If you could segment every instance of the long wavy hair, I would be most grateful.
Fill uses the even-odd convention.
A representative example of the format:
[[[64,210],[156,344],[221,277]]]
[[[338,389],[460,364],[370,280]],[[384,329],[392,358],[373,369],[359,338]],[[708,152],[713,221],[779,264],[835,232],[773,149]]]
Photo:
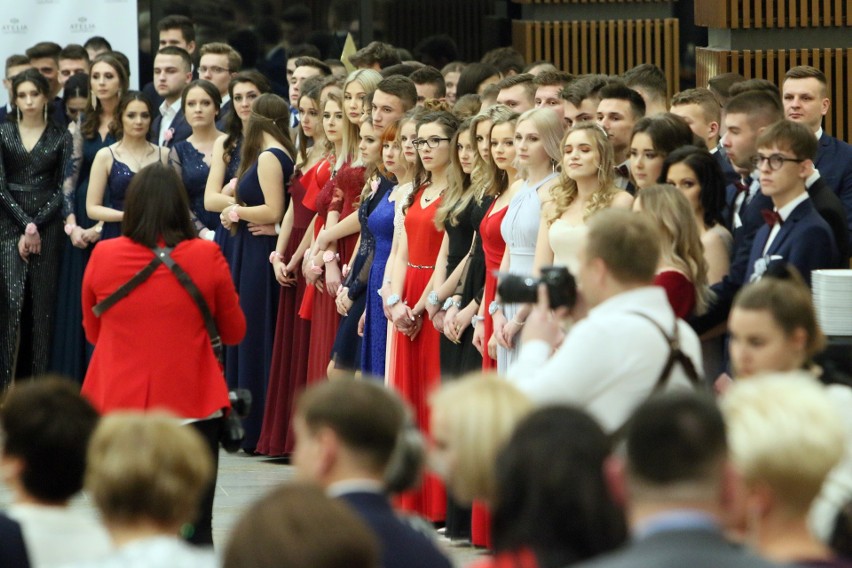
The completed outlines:
[[[490,152],[490,160],[492,169],[491,184],[486,187],[484,195],[498,197],[508,189],[512,183],[506,171],[501,169],[497,166],[492,153]],[[516,127],[519,115],[513,112],[508,116],[503,116],[497,117],[492,120],[489,136],[493,135],[493,129],[497,126],[505,124],[509,124],[512,128],[512,137],[514,140],[514,131]],[[515,162],[510,165],[514,168]]]
[[[446,111],[436,111],[434,112],[428,112],[418,117],[417,122],[417,132],[423,125],[435,123],[440,126],[444,136],[451,139],[454,137],[459,125],[459,119],[451,113]],[[431,173],[424,168],[418,152],[413,179],[413,188],[403,206],[403,212],[407,212],[408,209],[426,186],[431,180]]]
[[[99,128],[101,118],[104,112],[104,105],[99,101],[96,108],[93,103],[96,96],[95,91],[90,88],[91,96],[88,98],[81,126],[81,131],[84,138],[91,139],[97,135]],[[123,94],[129,92],[129,80],[127,70],[117,58],[109,53],[104,53],[99,55],[91,62],[90,71],[97,64],[102,62],[112,67],[119,80],[120,86],[118,97],[120,101]]]
[[[340,89],[335,88],[327,90],[324,98],[321,101],[321,111],[324,115],[325,108],[329,102],[335,103],[344,115],[341,126],[342,130],[342,150],[338,156],[336,153],[336,149],[333,142],[329,141],[326,135],[326,151],[328,155],[333,155],[335,160],[333,165],[335,170],[339,170],[345,163],[350,162],[353,166],[362,165],[356,162],[360,137],[359,126],[351,123],[345,116],[343,93]]]
[[[310,137],[305,134],[301,120],[297,128],[297,135],[299,157],[297,167],[301,169],[308,160],[308,149],[309,143],[320,146],[325,150],[325,141],[322,123],[321,95],[323,84],[322,78],[313,77],[306,80],[303,85],[298,104],[301,105],[304,99],[309,99],[316,109],[318,117],[318,123],[316,127],[314,136]]]
[[[700,185],[699,202],[701,206],[704,225],[708,229],[716,225],[724,225],[722,212],[725,206],[725,188],[726,184],[722,170],[714,156],[704,149],[696,146],[689,145],[677,149],[666,157],[662,167],[659,183],[664,183],[667,178],[669,169],[676,164],[682,163],[693,171]]]
[[[286,149],[290,156],[295,156],[296,151],[289,135],[289,105],[284,99],[272,93],[266,93],[257,98],[252,106],[252,111],[247,126],[241,153],[241,160],[237,175],[239,179],[255,164],[263,148],[263,133],[269,134]]]
[[[598,154],[599,158],[597,179],[598,183],[598,188],[587,203],[583,213],[584,220],[597,211],[608,208],[619,191],[614,182],[614,171],[615,165],[614,152],[605,132],[594,122],[587,121],[578,123],[568,130],[562,140],[562,148],[564,148],[568,138],[574,132],[585,132],[590,139]],[[567,169],[563,167],[558,183],[551,190],[553,207],[547,221],[550,226],[564,214],[579,195],[576,181],[567,176]]]
[[[474,196],[474,192],[470,191],[471,187],[471,175],[463,171],[459,159],[459,138],[466,132],[472,134],[471,127],[472,119],[463,120],[451,142],[451,153],[450,168],[448,172],[448,188],[442,201],[436,211],[435,222],[437,228],[442,231],[447,225],[456,226],[459,221],[458,217],[467,207]],[[474,144],[472,135],[470,141]]]
[[[691,206],[682,192],[673,186],[665,184],[655,184],[641,191],[640,198],[643,213],[648,215],[660,231],[661,256],[672,261],[673,267],[684,273],[694,286],[696,294],[695,312],[698,316],[705,312],[711,296],[708,280],[708,266],[704,256],[704,248],[700,238],[697,222]]]
[[[242,83],[250,83],[255,86],[261,95],[270,92],[271,88],[269,81],[260,72],[252,70],[248,70],[237,73],[230,81],[228,89],[230,98],[232,102],[232,106],[226,127],[227,135],[223,145],[224,149],[223,158],[227,165],[230,161],[234,151],[239,144],[243,137],[243,124],[236,112],[233,101],[234,91],[235,86]]]

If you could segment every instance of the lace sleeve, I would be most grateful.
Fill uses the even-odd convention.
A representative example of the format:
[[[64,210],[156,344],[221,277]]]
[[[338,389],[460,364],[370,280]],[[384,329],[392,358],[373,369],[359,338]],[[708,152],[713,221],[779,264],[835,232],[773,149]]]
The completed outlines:
[[[402,210],[403,206],[407,201],[413,189],[412,183],[408,183],[401,187],[397,198],[394,203],[394,220],[393,224],[394,228],[394,238],[397,238],[404,229],[404,214]]]
[[[82,164],[83,154],[83,137],[78,122],[71,122],[68,127],[72,142],[71,156],[66,165],[65,173],[62,185],[63,203],[63,218],[66,218],[75,212],[75,196]]]

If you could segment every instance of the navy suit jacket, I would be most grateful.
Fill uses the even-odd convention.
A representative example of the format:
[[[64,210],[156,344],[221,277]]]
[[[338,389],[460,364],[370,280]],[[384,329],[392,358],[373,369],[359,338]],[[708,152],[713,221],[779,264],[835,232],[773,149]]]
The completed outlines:
[[[845,209],[848,229],[852,232],[852,145],[823,133],[819,140],[818,150],[814,163],[819,172],[821,177],[840,199]]]
[[[230,115],[232,111],[232,101],[228,100],[224,105],[222,105],[219,111],[219,117],[216,121],[216,125],[217,129],[223,132],[226,132]]]
[[[29,568],[29,562],[25,544],[20,526],[17,522],[0,512],[0,565],[4,568]]]
[[[839,256],[832,232],[825,220],[816,211],[811,200],[807,199],[795,208],[784,223],[767,251],[765,256],[782,257],[776,261],[795,265],[810,287],[812,270],[834,268],[838,265]],[[744,283],[749,282],[754,272],[755,263],[764,256],[763,251],[771,230],[769,225],[764,224],[755,237],[752,247]]]
[[[837,268],[849,268],[850,251],[849,242],[850,233],[847,226],[846,213],[840,200],[820,176],[807,190],[813,205],[816,210],[829,226],[834,236],[839,254],[839,264]]]
[[[712,154],[720,166],[724,175],[726,185],[730,185],[739,180],[740,176],[734,169],[727,156],[723,146],[718,146],[717,151]]]
[[[689,323],[699,335],[726,321],[735,295],[745,282],[753,243],[758,230],[766,225],[761,210],[773,208],[772,201],[758,189],[749,201],[742,204],[739,212],[742,225],[732,230],[733,238],[732,256],[729,271],[722,281],[711,286],[715,296],[704,315],[689,318]],[[733,210],[736,193],[735,187],[731,184],[726,190],[726,205],[729,210]]]
[[[428,537],[401,521],[392,508],[388,499],[385,495],[369,492],[354,492],[341,495],[340,499],[346,502],[365,522],[378,538],[382,548],[382,568],[451,568],[451,563]]]
[[[170,129],[173,129],[173,134],[171,140],[164,141],[163,146],[169,148],[173,147],[175,143],[185,140],[192,135],[192,129],[186,120],[183,111],[179,110],[171,124]],[[149,141],[158,145],[160,127],[162,120],[162,116],[158,116],[153,120],[149,136]]]

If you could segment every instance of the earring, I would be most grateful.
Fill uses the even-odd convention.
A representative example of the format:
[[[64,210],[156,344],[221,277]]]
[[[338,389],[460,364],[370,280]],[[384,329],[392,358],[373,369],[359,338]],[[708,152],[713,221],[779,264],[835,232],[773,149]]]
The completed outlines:
[[[22,119],[22,113],[19,106],[18,108],[16,105],[17,117],[18,121],[20,122]]]
[[[92,104],[93,110],[97,110],[97,97],[95,93],[92,93]]]
[[[557,164],[556,160],[551,159],[552,168],[552,172],[555,173],[557,170]]]
[[[43,108],[44,121],[46,125],[47,124],[48,116],[48,111],[47,104],[45,104]]]

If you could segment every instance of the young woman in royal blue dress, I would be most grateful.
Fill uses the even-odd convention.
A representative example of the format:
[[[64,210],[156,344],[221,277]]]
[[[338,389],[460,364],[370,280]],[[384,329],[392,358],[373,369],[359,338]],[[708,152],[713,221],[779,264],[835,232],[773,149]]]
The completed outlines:
[[[244,340],[238,346],[226,348],[226,377],[231,388],[245,388],[252,392],[253,402],[249,416],[243,421],[245,436],[242,447],[248,453],[254,453],[261,431],[272,352],[280,290],[268,259],[276,247],[276,237],[251,232],[248,224],[267,225],[280,222],[284,214],[285,188],[293,172],[296,151],[289,135],[289,105],[282,97],[269,93],[257,98],[252,107],[243,142],[236,194],[236,203],[222,211],[223,228],[232,230],[233,236],[229,252],[229,264],[247,323],[247,330]]]
[[[81,296],[83,275],[92,246],[100,239],[102,224],[90,219],[86,212],[86,204],[91,168],[98,151],[116,142],[112,129],[116,109],[122,94],[128,92],[128,72],[115,57],[109,54],[102,54],[95,58],[90,69],[90,96],[81,121],[69,124],[73,142],[72,163],[63,188],[67,209],[74,212],[65,218],[65,230],[68,237],[63,251],[59,280],[54,337],[63,339],[53,341],[50,366],[51,370],[82,383],[91,352],[91,346],[87,346],[82,326]]]
[[[204,192],[210,172],[210,166],[215,142],[223,133],[216,128],[216,121],[221,105],[221,97],[216,87],[208,81],[197,80],[190,83],[184,90],[181,96],[184,115],[192,130],[192,134],[188,139],[175,144],[170,155],[171,160],[180,175],[188,195],[192,219],[199,236],[208,240],[213,240],[216,228],[220,225],[219,215],[204,209]]]
[[[123,206],[127,189],[135,173],[150,164],[159,161],[166,163],[168,159],[168,149],[158,147],[147,140],[153,113],[150,101],[144,94],[138,91],[131,91],[123,95],[117,108],[114,123],[114,135],[118,141],[98,151],[92,166],[86,204],[87,213],[91,219],[104,222],[101,239],[116,238],[120,235],[120,224],[123,217]]]

